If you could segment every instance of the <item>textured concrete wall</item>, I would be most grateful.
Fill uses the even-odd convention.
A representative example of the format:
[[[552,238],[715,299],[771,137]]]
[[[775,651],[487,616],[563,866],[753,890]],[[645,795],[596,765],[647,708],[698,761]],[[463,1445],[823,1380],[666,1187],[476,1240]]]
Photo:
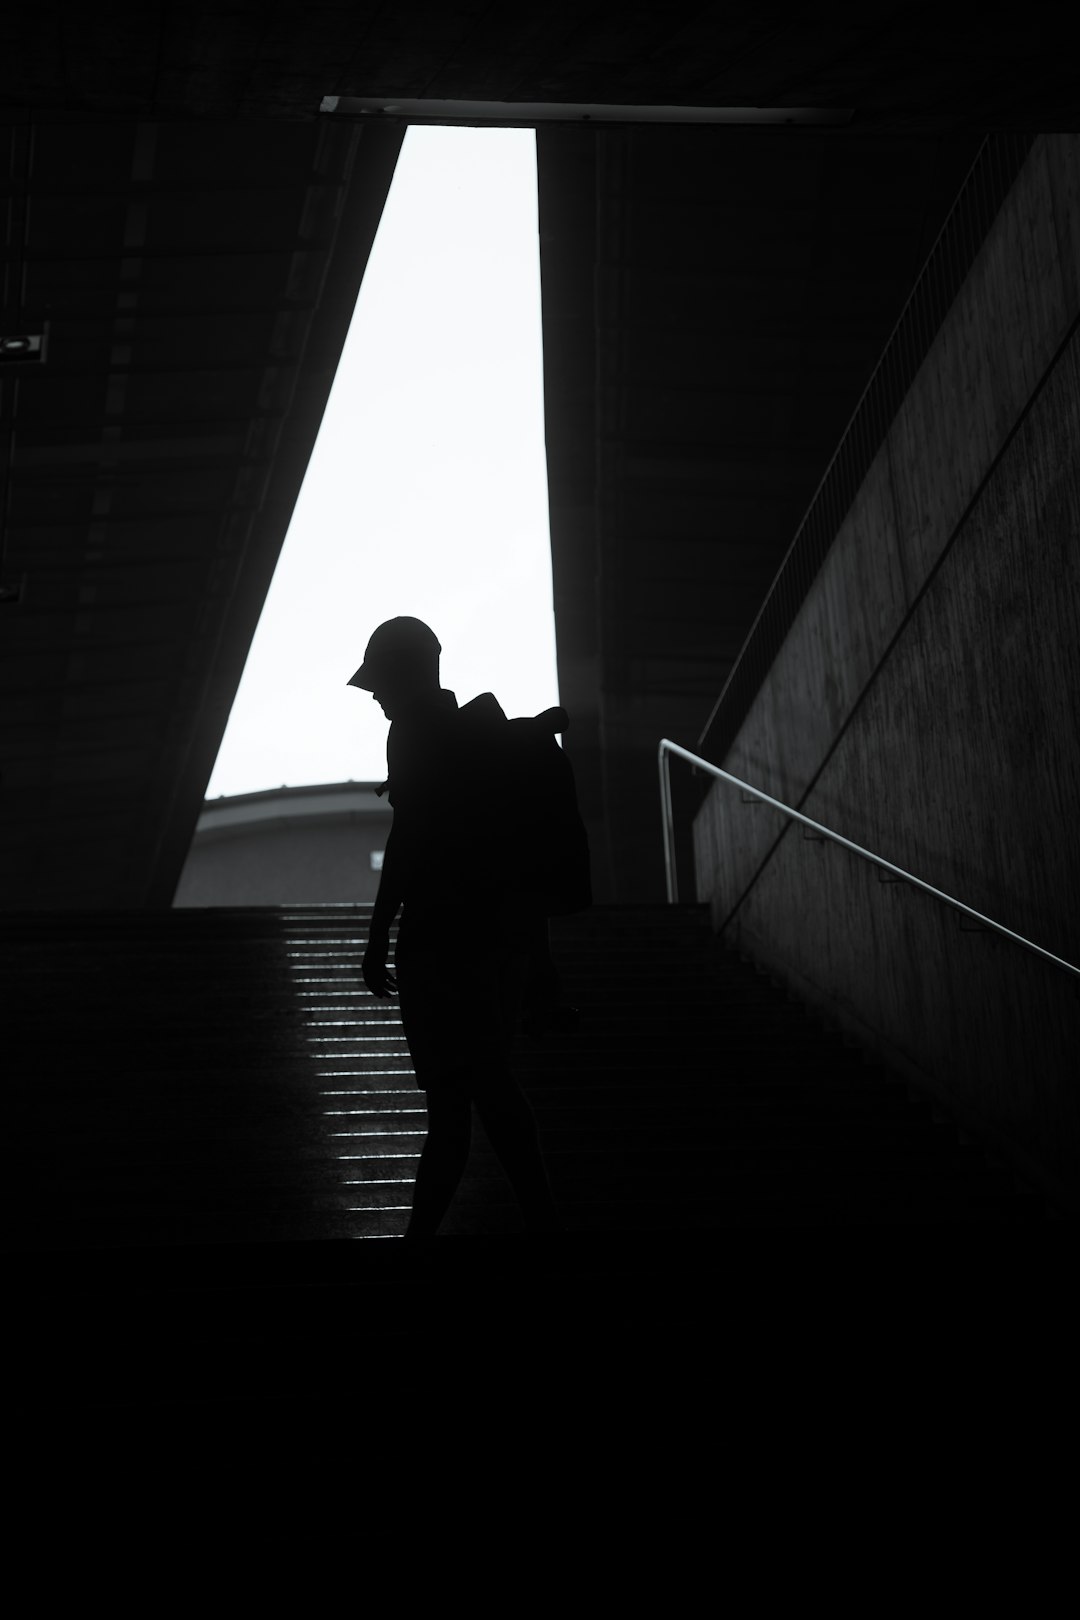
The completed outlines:
[[[981,142],[972,131],[963,137],[801,132],[794,144],[788,131],[584,127],[540,129],[537,140],[549,501],[560,693],[573,721],[568,739],[594,858],[594,892],[600,902],[663,900],[663,849],[657,807],[655,747],[663,734],[688,741],[700,735],[776,570]],[[701,798],[678,777],[680,869],[691,870],[690,824]]]
[[[1041,137],[931,350],[728,757],[724,767],[1064,957],[1080,963],[1080,846],[1076,826],[1080,769],[1075,712],[1080,666],[1080,137]],[[834,845],[812,841],[778,814],[718,783],[694,825],[698,889],[726,934],[931,1089],[1072,1209],[1080,1209],[1080,982],[991,932],[969,932],[957,913],[910,886],[881,882],[872,867]]]

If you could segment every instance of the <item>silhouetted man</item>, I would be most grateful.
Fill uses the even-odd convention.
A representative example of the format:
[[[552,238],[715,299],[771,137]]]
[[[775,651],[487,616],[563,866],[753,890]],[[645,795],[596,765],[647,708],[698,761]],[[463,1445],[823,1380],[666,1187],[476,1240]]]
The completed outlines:
[[[467,1165],[473,1105],[514,1189],[530,1231],[561,1230],[539,1146],[534,1117],[510,1070],[510,1048],[517,1030],[526,959],[536,948],[538,919],[516,903],[497,855],[499,841],[486,826],[483,784],[475,774],[482,769],[485,707],[501,714],[490,693],[459,710],[455,695],[439,686],[440,644],[428,626],[413,617],[398,617],[378,626],[368,644],[363,665],[348,683],[371,692],[391,723],[387,746],[389,800],[394,810],[362,971],[367,987],[380,999],[396,993],[418,1083],[427,1093],[428,1133],[418,1168],[407,1240],[434,1237]],[[389,930],[401,908],[393,973],[388,969]]]

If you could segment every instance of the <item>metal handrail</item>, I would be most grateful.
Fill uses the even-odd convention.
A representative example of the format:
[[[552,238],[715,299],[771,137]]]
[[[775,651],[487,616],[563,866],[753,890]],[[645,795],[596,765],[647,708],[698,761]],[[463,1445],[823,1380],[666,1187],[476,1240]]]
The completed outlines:
[[[1047,950],[890,862],[846,838],[668,739],[659,742],[658,761],[659,765],[668,899],[669,903],[677,903],[678,895],[670,782],[669,754],[673,753],[715,777],[738,787],[856,854],[932,895],[1060,967],[1080,977],[1080,968]]]

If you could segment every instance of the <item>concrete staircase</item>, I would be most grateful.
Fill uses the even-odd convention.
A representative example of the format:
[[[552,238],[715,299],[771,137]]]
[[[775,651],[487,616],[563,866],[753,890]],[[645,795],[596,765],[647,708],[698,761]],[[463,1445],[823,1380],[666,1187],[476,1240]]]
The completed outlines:
[[[673,1347],[701,1335],[712,1318],[719,1275],[760,1279],[762,1266],[792,1252],[868,1254],[939,1252],[944,1232],[1045,1230],[1043,1203],[901,1083],[822,1027],[773,983],[713,941],[704,907],[604,907],[551,928],[566,999],[581,1010],[577,1026],[522,1045],[518,1072],[534,1106],[567,1238],[527,1239],[509,1188],[478,1125],[467,1175],[433,1253],[408,1258],[399,1245],[426,1120],[393,1004],[372,999],[358,975],[370,908],[325,907],[203,912],[3,915],[0,924],[9,1007],[8,1117],[16,1120],[15,1172],[5,1187],[5,1266],[21,1326],[14,1357],[41,1408],[254,1405],[317,1398],[346,1357],[352,1376],[422,1373],[433,1351],[475,1359],[480,1347],[512,1342],[547,1360],[565,1359],[568,1343]]]

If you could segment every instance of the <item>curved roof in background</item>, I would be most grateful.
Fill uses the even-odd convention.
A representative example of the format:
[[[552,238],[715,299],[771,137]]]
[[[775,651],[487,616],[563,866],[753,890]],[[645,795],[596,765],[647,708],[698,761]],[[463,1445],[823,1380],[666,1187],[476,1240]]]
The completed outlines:
[[[279,828],[340,821],[390,819],[392,811],[385,796],[378,796],[374,782],[347,782],[299,787],[287,787],[219,798],[205,803],[197,819],[196,836],[200,841],[240,834],[271,826]]]

